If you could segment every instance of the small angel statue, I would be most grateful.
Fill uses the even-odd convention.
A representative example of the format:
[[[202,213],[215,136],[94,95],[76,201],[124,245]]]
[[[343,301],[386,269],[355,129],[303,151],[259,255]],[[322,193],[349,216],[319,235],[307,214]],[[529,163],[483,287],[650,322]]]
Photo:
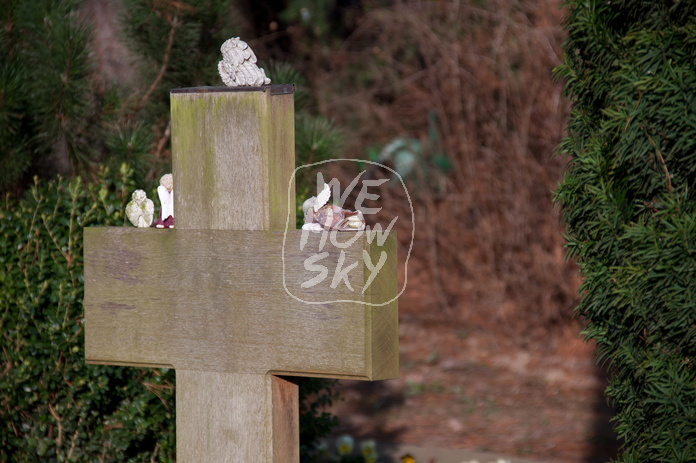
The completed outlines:
[[[173,197],[173,177],[171,173],[162,176],[160,180],[160,185],[157,190],[161,205],[159,217],[155,223],[155,228],[174,228]]]
[[[329,185],[324,184],[323,190],[319,193],[317,197],[312,197],[306,200],[303,204],[304,221],[303,230],[320,230],[357,231],[365,229],[365,220],[362,211],[351,211],[328,203],[331,193]]]
[[[131,201],[126,205],[126,215],[133,225],[139,228],[149,228],[152,223],[154,215],[154,204],[152,200],[148,199],[145,191],[140,189],[133,192]]]
[[[264,70],[258,67],[257,63],[257,58],[247,43],[236,37],[225,41],[221,47],[223,58],[218,64],[218,71],[225,85],[229,87],[257,86],[268,85],[271,81],[265,74]]]

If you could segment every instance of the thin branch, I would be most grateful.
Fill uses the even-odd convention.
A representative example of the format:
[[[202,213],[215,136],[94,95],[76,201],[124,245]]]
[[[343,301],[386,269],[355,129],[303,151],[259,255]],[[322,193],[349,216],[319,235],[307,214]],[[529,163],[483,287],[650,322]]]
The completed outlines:
[[[645,134],[650,142],[655,148],[658,156],[661,163],[666,177],[668,193],[672,191],[672,186],[670,176],[664,159],[659,149],[646,130]]]
[[[56,447],[59,447],[58,448],[62,446],[62,439],[63,433],[62,420],[57,414],[50,403],[49,402],[48,406],[50,414],[55,418],[58,423],[58,436],[56,442]]]
[[[7,362],[6,366],[2,373],[0,373],[0,377],[4,376],[12,367],[13,366],[10,358],[4,345],[3,347],[3,351],[5,355]]]
[[[142,382],[146,389],[158,397],[161,402],[169,412],[170,409],[167,403],[164,399],[162,394],[172,390],[173,388],[171,384],[161,385],[154,383],[146,382]]]
[[[71,445],[70,449],[66,458],[67,461],[69,461],[75,449],[77,439],[79,436],[79,429],[83,419],[84,418],[80,417],[77,424],[75,433],[73,435],[71,441]]]
[[[46,217],[43,213],[41,216],[44,226],[53,242],[56,247],[66,260],[68,268],[71,264],[70,256],[65,253],[60,246],[47,222]]]
[[[150,460],[151,463],[156,463],[156,458],[160,448],[160,444],[161,443],[157,442],[153,453]]]
[[[171,120],[170,120],[162,136],[158,142],[155,154],[155,159],[159,159],[164,148],[171,135]]]
[[[175,14],[171,24],[171,28],[169,34],[167,46],[162,65],[157,76],[144,96],[136,107],[136,112],[146,104],[163,78],[168,66],[174,42],[175,33],[182,23]]]

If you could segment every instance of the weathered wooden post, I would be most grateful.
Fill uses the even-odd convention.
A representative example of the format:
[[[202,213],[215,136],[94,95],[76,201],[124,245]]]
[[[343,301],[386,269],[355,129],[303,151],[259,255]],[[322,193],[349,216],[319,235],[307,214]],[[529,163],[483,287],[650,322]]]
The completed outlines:
[[[85,325],[86,359],[88,363],[176,368],[177,462],[299,462],[298,390],[290,375],[375,380],[398,376],[396,241],[392,234],[382,243],[367,232],[348,245],[323,244],[327,262],[359,262],[347,275],[351,284],[331,287],[331,277],[303,292],[301,284],[315,277],[305,262],[321,245],[319,235],[304,236],[295,227],[294,184],[294,143],[293,86],[276,85],[250,88],[198,88],[171,91],[175,229],[93,228],[85,229]],[[363,261],[371,256],[374,263],[385,250],[389,256],[376,278],[366,285],[373,268]]]

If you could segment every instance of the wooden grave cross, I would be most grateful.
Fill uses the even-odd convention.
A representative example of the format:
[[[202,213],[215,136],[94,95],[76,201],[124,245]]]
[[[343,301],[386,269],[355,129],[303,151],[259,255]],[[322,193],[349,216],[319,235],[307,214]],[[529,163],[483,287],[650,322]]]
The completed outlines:
[[[353,231],[337,235],[343,246],[336,246],[336,238],[320,242],[320,233],[311,233],[302,243],[302,230],[295,230],[294,141],[294,85],[275,85],[238,89],[209,87],[171,90],[171,104],[175,229],[96,227],[85,229],[85,354],[87,363],[175,368],[177,462],[299,462],[298,387],[291,376],[378,380],[398,377],[398,332],[396,240],[393,232],[381,243],[367,232],[345,245]],[[306,263],[321,250],[326,267],[344,262],[342,278],[333,288],[331,277],[316,285],[302,289],[301,284],[317,276],[316,267]],[[375,264],[386,250],[388,258],[375,279],[361,292],[371,273],[363,260],[369,255]],[[346,273],[351,262],[359,263]]]

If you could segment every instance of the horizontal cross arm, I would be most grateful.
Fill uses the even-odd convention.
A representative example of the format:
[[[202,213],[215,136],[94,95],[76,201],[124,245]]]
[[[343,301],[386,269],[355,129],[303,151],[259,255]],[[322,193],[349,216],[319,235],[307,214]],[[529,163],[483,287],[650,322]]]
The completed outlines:
[[[247,373],[268,373],[375,380],[395,377],[398,373],[398,331],[396,265],[396,240],[393,232],[382,241],[368,234],[339,233],[333,237],[293,230],[286,232],[199,230],[114,228],[85,228],[85,287],[86,359],[91,363],[173,367],[179,369]]]

